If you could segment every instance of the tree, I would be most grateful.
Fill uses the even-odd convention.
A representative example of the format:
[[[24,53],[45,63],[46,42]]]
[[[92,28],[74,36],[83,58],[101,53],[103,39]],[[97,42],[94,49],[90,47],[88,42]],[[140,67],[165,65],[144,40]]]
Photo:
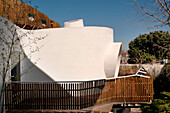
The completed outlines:
[[[156,99],[154,99],[151,105],[147,105],[141,107],[143,108],[141,108],[144,113],[169,113],[170,111],[170,107],[169,109],[170,105],[170,92],[164,92],[166,91],[160,93],[160,97]]]
[[[147,25],[148,23],[147,28],[155,28],[167,26],[170,27],[170,0],[144,0],[140,1],[138,0],[134,0],[135,6],[136,6],[135,10],[139,16],[139,21],[142,21],[146,23]]]
[[[17,65],[20,61],[28,57],[28,56],[25,55],[23,49],[24,47],[29,46],[31,47],[31,45],[28,45],[20,44],[20,40],[24,37],[25,37],[29,38],[29,35],[33,33],[33,31],[24,31],[14,24],[13,24],[8,20],[0,16],[0,56],[0,113],[1,111],[1,106],[3,98],[3,93],[6,86],[5,87],[5,82],[10,81],[11,81],[10,73],[11,69]],[[17,22],[23,19],[24,17],[24,9],[22,9],[24,6],[24,1],[19,2],[20,4],[15,0],[14,1],[14,9],[12,13],[17,13],[13,15],[15,16],[12,21],[17,24]],[[5,2],[7,7],[3,9],[3,14],[5,15],[9,15],[6,17],[10,18],[11,15],[7,12],[11,9],[9,8],[12,7],[10,3]],[[30,38],[30,44],[34,43],[45,38],[45,36],[41,36],[43,37],[36,37],[33,40]],[[42,47],[38,46],[36,50],[35,49],[31,49],[31,52],[32,51],[30,55],[39,50]],[[16,76],[16,78],[21,77],[25,72]],[[23,28],[25,27],[27,23],[24,24]],[[37,62],[33,62],[34,65]],[[28,0],[27,1],[28,3]],[[29,1],[30,3],[30,0]],[[21,13],[18,13],[19,12]]]
[[[170,63],[169,63],[167,64],[166,64],[162,71],[162,72],[154,81],[154,99],[152,103],[153,104],[147,105],[143,105],[142,108],[141,108],[144,113],[169,113],[170,111],[170,87],[169,89],[170,81]]]
[[[170,43],[166,40],[170,40],[170,35],[168,31],[167,32],[161,31],[154,31],[156,32],[151,32],[148,34],[139,35],[139,36],[134,39],[134,40],[129,43],[129,50],[128,52],[130,60],[129,58],[128,62],[131,63],[147,63],[151,62],[155,59],[157,60],[168,59],[169,54]]]

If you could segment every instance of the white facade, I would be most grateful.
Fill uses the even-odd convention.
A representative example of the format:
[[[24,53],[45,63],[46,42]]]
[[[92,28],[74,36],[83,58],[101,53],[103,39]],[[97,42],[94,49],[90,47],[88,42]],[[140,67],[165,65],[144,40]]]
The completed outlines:
[[[67,22],[64,24],[64,28],[58,28],[35,30],[31,31],[18,28],[18,35],[22,35],[24,33],[31,32],[25,36],[21,38],[20,43],[24,52],[28,58],[21,61],[20,66],[21,73],[25,73],[21,76],[21,81],[33,82],[42,81],[85,81],[92,80],[113,78],[118,76],[119,65],[120,63],[120,59],[121,43],[113,43],[113,31],[111,28],[101,27],[84,27],[82,18],[81,20]],[[33,40],[36,40],[35,44]],[[26,69],[27,71],[25,74]]]

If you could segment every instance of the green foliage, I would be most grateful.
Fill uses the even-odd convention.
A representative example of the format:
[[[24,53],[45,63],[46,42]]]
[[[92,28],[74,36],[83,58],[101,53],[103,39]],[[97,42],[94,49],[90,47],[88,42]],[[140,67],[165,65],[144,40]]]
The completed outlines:
[[[139,36],[134,39],[134,40],[129,43],[129,49],[128,54],[129,52],[129,58],[131,58],[127,61],[130,63],[147,63],[151,62],[155,59],[157,60],[168,59],[170,44],[170,35],[168,31],[167,32],[161,31],[154,31],[156,32],[151,32],[148,34],[139,35]]]
[[[151,105],[147,105],[142,107],[141,110],[142,108],[142,112],[147,113],[169,113],[170,111],[170,92],[161,92],[160,94],[160,98],[158,99],[154,99]]]
[[[170,83],[170,63],[169,63],[167,64],[166,64],[162,71],[161,75],[158,76],[154,81],[154,89],[155,95],[154,96],[155,98],[159,98],[160,97],[160,93],[164,91],[170,92],[170,87],[169,89]]]
[[[160,76],[157,77],[154,81],[154,99],[152,103],[153,104],[147,105],[142,106],[142,108],[141,108],[144,113],[170,113],[170,90],[169,85],[170,87],[170,63],[169,63],[167,64],[166,64]]]

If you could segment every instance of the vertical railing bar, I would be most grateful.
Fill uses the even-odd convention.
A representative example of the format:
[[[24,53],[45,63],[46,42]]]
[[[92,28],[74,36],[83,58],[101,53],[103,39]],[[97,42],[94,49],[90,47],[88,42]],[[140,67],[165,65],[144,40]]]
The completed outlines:
[[[46,83],[46,105],[45,109],[48,109],[49,105],[49,92],[48,87],[49,89],[49,85],[50,84]]]
[[[72,102],[73,100],[73,103],[72,106],[73,104],[72,109],[74,109],[75,102],[74,104],[75,100],[75,83],[72,83],[72,86],[73,96],[72,100],[73,98]]]
[[[28,96],[29,90],[29,85],[30,84],[26,83],[26,108],[29,109],[29,105],[28,102],[29,102],[28,98],[29,94]]]
[[[28,99],[29,99],[29,107],[31,110],[31,102],[32,98],[31,100],[32,93],[31,84],[29,82],[29,88],[30,92],[29,95],[30,95]]]
[[[48,103],[49,99],[48,94],[49,94],[48,87],[48,83],[46,83],[46,99],[45,97],[46,102],[45,109],[48,109]]]
[[[78,84],[79,92],[79,111],[81,108],[81,83]]]
[[[67,83],[65,83],[65,93],[64,91],[65,95],[65,109],[67,109]]]
[[[38,109],[38,102],[39,96],[38,96],[40,88],[39,90],[39,85],[40,84],[36,83],[36,109]]]
[[[18,89],[18,97],[19,95],[18,99],[19,98],[18,103],[19,107],[18,105],[18,109],[20,109],[20,106],[22,109],[21,105],[22,107],[21,100],[21,85],[23,84],[19,83],[17,84],[19,84],[18,87],[19,91]]]
[[[24,109],[26,109],[27,103],[26,98],[27,100],[27,95],[26,90],[27,86],[25,82],[24,84]]]
[[[7,100],[6,101],[7,105],[7,109],[9,109],[10,105],[11,98],[10,97],[10,91],[11,93],[10,88],[10,84],[7,83]]]
[[[28,91],[27,89],[27,101],[28,109],[30,109],[30,104],[29,103],[30,99],[29,101],[30,89],[30,85],[27,83],[28,86],[27,87]]]
[[[33,97],[29,97],[32,99],[31,104],[31,108],[34,109],[34,104],[33,106],[34,100],[34,88],[33,83],[31,83],[32,95],[31,96]]]
[[[45,97],[44,92],[44,84],[42,82],[42,104],[41,104],[42,106],[41,109],[42,107],[42,111],[44,107],[44,95]]]
[[[70,103],[70,83],[67,83],[67,94],[68,92],[67,99],[67,109],[70,109],[70,105],[69,107]]]
[[[42,83],[43,88],[42,95],[42,111],[44,109],[45,103],[44,96],[45,98],[45,84]]]
[[[62,86],[62,82],[60,85],[60,109],[62,109],[62,91],[63,87]]]
[[[61,96],[60,92],[61,94],[61,84],[57,84],[58,90],[58,109],[61,109],[61,99],[60,94]]]
[[[49,105],[48,109],[51,109],[53,104],[51,100],[52,100],[51,97],[52,91],[51,93],[51,89],[52,87],[50,82],[49,85],[49,101],[48,105]]]
[[[74,83],[74,109],[77,109],[77,104],[76,99],[77,101],[76,96],[77,89],[76,85],[78,84]]]
[[[83,94],[82,98],[83,96],[82,101],[82,108],[84,108],[85,104],[85,84],[84,86],[85,82],[83,82],[82,85],[82,96]]]
[[[96,92],[95,87],[96,89],[95,81],[93,81],[93,90],[92,91],[94,92],[93,101],[93,106],[96,98]]]
[[[64,99],[65,107],[65,109],[68,109],[68,102],[67,99],[68,101],[67,95],[67,91],[68,87],[67,89],[67,83],[65,83],[64,94],[65,101]]]
[[[41,82],[41,102],[40,100],[41,104],[40,102],[41,106],[41,111],[43,108],[43,93],[44,87],[43,89],[43,84]]]
[[[54,83],[54,101],[55,99],[54,104],[55,102],[54,106],[55,104],[55,109],[58,109],[58,92],[57,83]]]
[[[88,81],[86,81],[86,107],[88,107],[89,101],[88,96],[89,98],[88,91],[89,91],[88,86]]]
[[[31,109],[34,109],[33,102],[34,104],[34,88],[32,82],[31,85],[31,89],[32,91],[30,99],[31,97]]]
[[[53,109],[57,109],[56,106],[56,101],[57,97],[56,94],[56,89],[55,84],[57,83],[52,83],[52,88],[53,86],[52,91],[52,95],[53,105]],[[55,96],[56,96],[56,97],[55,98]]]
[[[70,109],[72,109],[72,83],[70,83]]]
[[[74,109],[74,105],[75,97],[75,88],[74,90],[75,86],[74,88],[75,83],[72,83],[72,94],[73,92],[72,100],[73,104],[72,102],[72,109]]]
[[[90,107],[92,104],[92,98],[91,97],[92,93],[91,95],[92,87],[92,81],[89,82],[90,88],[89,93],[90,97],[89,95],[90,99]]]
[[[65,89],[65,83],[62,83],[62,109],[66,108],[65,107],[65,99],[64,101],[65,97],[64,93]]]
[[[10,92],[9,91],[10,95],[8,96],[10,96],[10,100],[9,107],[11,110],[12,106],[12,83],[10,83],[10,88],[9,86]]]
[[[56,97],[55,99],[56,103],[56,109],[59,109],[59,92],[58,85],[59,84],[55,83],[55,87]]]
[[[5,104],[4,109],[6,110],[10,108],[8,108],[9,102],[8,101],[10,100],[8,94],[9,96],[8,91],[8,85],[9,84],[5,83],[5,87],[6,85],[5,90],[5,102],[4,106]]]
[[[75,83],[75,88],[74,86],[75,93],[74,91],[75,94],[75,98],[74,96],[75,100],[74,106],[75,105],[74,109],[77,109],[77,83]]]
[[[73,83],[71,83],[71,109],[73,109]]]
[[[37,109],[37,92],[38,88],[37,90],[37,84],[35,82],[34,86],[35,92],[35,103],[34,108]]]
[[[86,88],[85,93],[85,109],[87,106],[87,82],[85,82],[85,90]]]

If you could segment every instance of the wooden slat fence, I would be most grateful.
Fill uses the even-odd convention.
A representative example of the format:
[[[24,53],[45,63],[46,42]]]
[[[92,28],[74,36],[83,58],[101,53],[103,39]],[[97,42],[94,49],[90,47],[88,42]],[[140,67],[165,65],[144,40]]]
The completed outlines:
[[[13,109],[44,109],[67,110],[81,110],[81,109],[110,102],[148,102],[153,99],[153,82],[152,78],[143,78],[128,77],[124,78],[121,78],[109,80],[86,81],[82,82],[50,82],[34,83],[16,82],[6,83],[5,96],[5,105],[4,105],[6,110]]]
[[[147,103],[153,100],[153,79],[152,77],[150,78],[125,77],[126,78],[121,78],[109,80],[106,80],[105,85],[105,86],[102,91],[102,92],[96,102],[96,105],[99,105],[104,103],[113,102],[126,102],[134,104],[132,103],[135,102],[145,102]]]

